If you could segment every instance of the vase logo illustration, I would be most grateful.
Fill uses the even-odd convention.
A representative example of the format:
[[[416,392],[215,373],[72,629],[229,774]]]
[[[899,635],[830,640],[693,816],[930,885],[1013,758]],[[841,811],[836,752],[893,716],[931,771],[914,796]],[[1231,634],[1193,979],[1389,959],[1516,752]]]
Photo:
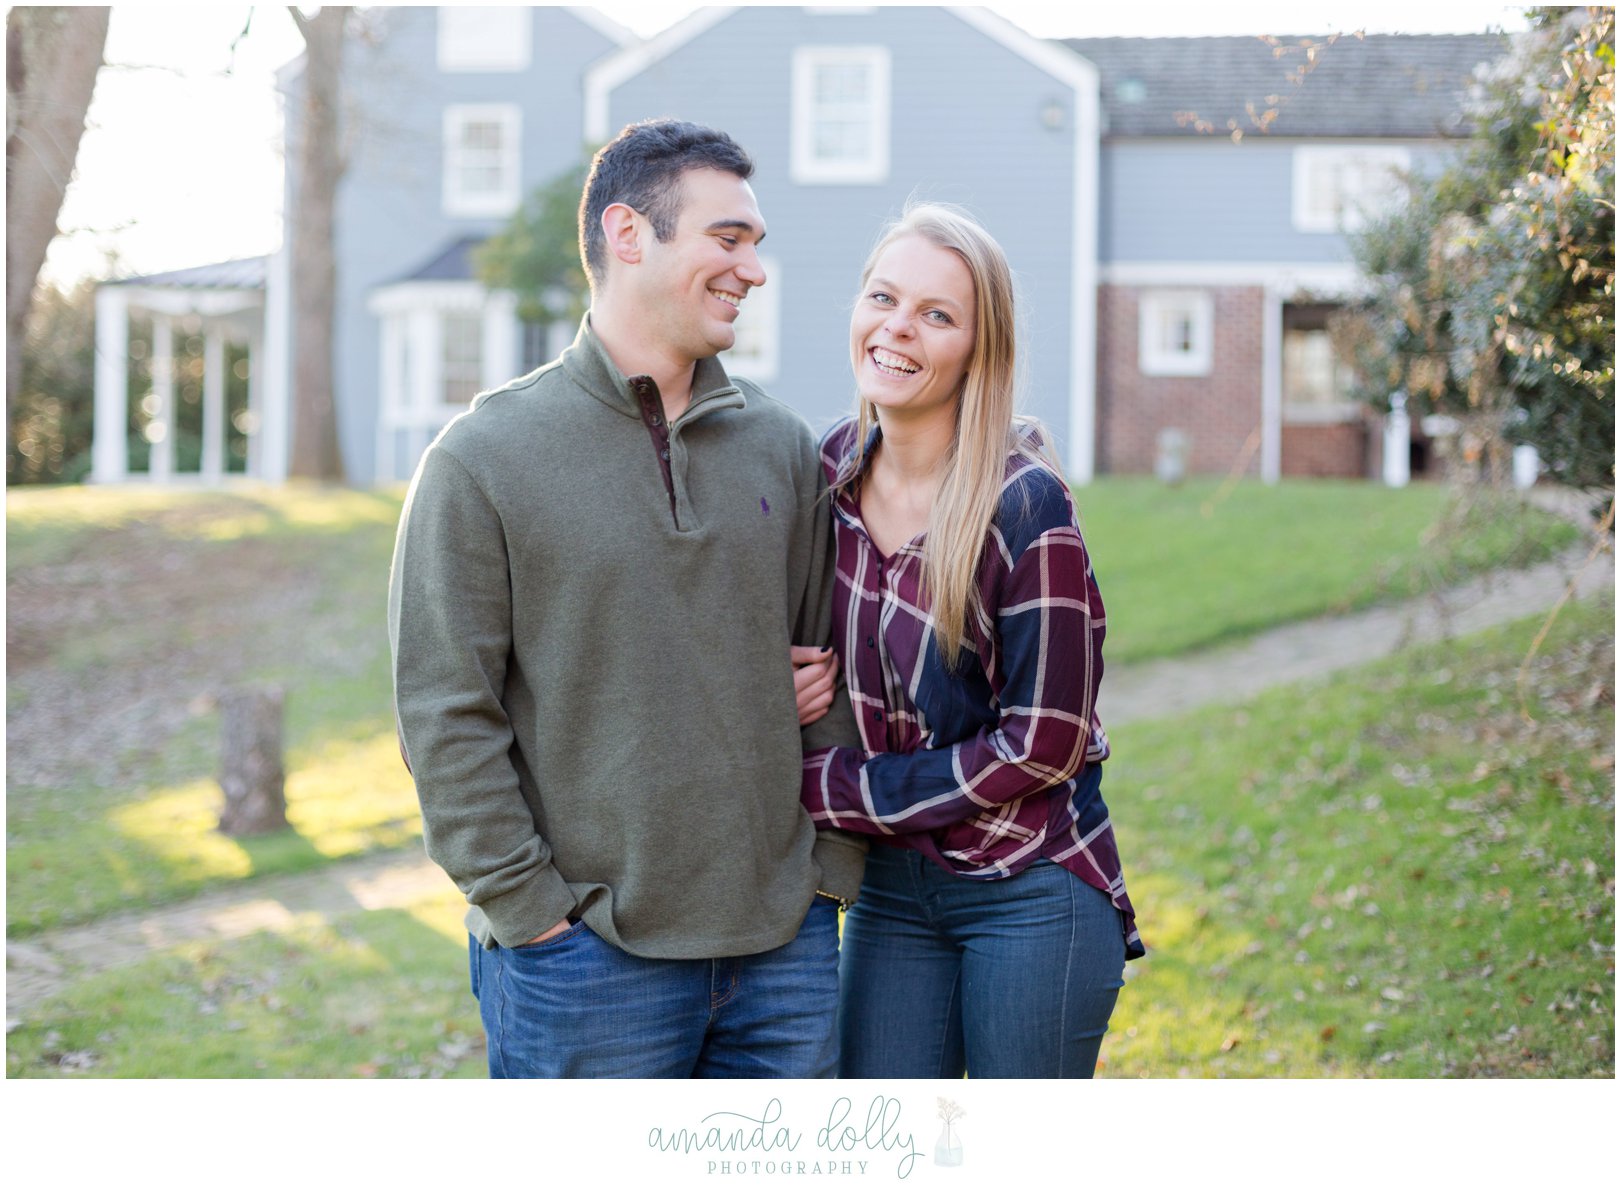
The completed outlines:
[[[966,1114],[965,1110],[953,1100],[941,1097],[937,1101],[937,1113],[943,1123],[943,1128],[935,1148],[934,1161],[937,1166],[960,1166],[964,1160],[961,1139],[953,1127],[954,1122]]]

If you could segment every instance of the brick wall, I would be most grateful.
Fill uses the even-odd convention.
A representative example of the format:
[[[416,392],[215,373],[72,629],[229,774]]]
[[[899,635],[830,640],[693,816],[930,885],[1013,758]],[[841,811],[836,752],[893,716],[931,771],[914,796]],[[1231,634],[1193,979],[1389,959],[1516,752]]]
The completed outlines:
[[[1369,476],[1371,463],[1368,427],[1360,420],[1353,422],[1313,425],[1283,425],[1281,468],[1283,476],[1361,478]]]
[[[1099,287],[1098,348],[1098,470],[1103,473],[1152,473],[1157,433],[1164,428],[1175,426],[1190,434],[1189,472],[1227,474],[1261,424],[1262,291],[1258,288],[1217,288],[1210,290],[1213,300],[1213,345],[1211,374],[1197,377],[1143,376],[1138,363],[1138,287],[1105,285]],[[1245,470],[1251,476],[1260,474],[1258,441]]]

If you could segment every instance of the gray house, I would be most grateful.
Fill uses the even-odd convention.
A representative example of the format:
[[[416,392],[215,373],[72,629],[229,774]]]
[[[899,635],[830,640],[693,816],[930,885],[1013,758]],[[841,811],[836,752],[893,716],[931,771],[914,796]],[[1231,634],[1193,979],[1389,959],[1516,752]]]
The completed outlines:
[[[1236,465],[1271,481],[1281,474],[1359,476],[1379,473],[1381,436],[1376,419],[1345,396],[1346,382],[1330,348],[1326,319],[1358,285],[1343,232],[1358,225],[1364,213],[1399,195],[1398,172],[1438,170],[1467,128],[1463,110],[1477,67],[1507,50],[1503,37],[1485,34],[1275,39],[1246,37],[1071,40],[1063,43],[1098,66],[1105,116],[1101,160],[1097,452],[1109,471],[1151,470],[1158,433],[1173,426],[1189,435],[1192,471],[1227,472]],[[1422,464],[1425,445],[1420,434],[1412,448]]]
[[[1025,408],[1053,428],[1073,478],[1150,469],[1157,434],[1174,427],[1190,436],[1193,470],[1285,474],[1366,474],[1378,426],[1343,400],[1324,332],[1327,313],[1356,285],[1341,231],[1363,206],[1387,199],[1395,168],[1424,168],[1461,132],[1461,96],[1477,63],[1502,52],[1491,36],[1341,39],[1298,85],[1288,82],[1304,57],[1250,38],[1041,41],[982,8],[752,7],[702,9],[645,43],[585,8],[437,8],[372,9],[376,35],[348,58],[353,156],[340,193],[337,385],[342,447],[352,481],[383,484],[408,478],[428,440],[478,392],[540,364],[571,338],[575,327],[522,325],[511,295],[487,291],[473,276],[470,250],[515,211],[522,198],[632,120],[668,115],[724,127],[756,158],[755,188],[771,231],[763,252],[770,280],[748,299],[728,368],[758,380],[822,428],[850,407],[846,322],[859,267],[881,224],[915,196],[967,206],[1006,247],[1020,283]],[[251,337],[252,473],[274,480],[286,474],[289,351],[285,260],[260,261],[261,289],[233,302],[233,318],[263,318]],[[116,480],[128,473],[117,374],[108,364],[108,392],[99,399],[95,479]],[[120,301],[163,305],[166,277],[104,286],[103,351],[118,353]],[[284,87],[297,91],[297,62],[284,71]],[[194,289],[214,274],[179,278]]]

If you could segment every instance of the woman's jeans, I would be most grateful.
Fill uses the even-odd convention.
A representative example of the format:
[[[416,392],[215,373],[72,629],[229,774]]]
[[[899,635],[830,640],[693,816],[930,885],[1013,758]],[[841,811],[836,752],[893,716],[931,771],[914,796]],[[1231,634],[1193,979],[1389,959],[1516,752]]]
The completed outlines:
[[[470,936],[470,976],[487,1038],[490,1075],[496,1078],[806,1078],[833,1077],[836,1068],[837,906],[820,895],[812,903],[795,939],[760,954],[714,959],[652,959],[633,956],[609,944],[580,922],[549,941],[514,948],[485,948]]]
[[[979,881],[955,876],[914,851],[873,845],[859,900],[847,913],[840,954],[840,1077],[877,1078],[995,1078],[1091,1078],[1123,977],[1124,939],[1120,915],[1106,894],[1046,859],[1008,879]]]

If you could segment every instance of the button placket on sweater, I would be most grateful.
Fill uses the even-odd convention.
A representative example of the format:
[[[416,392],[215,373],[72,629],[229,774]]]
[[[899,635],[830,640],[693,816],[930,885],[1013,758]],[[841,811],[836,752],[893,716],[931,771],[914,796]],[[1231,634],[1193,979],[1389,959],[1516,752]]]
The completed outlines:
[[[675,487],[672,475],[669,426],[663,414],[662,399],[655,383],[648,376],[637,376],[630,379],[631,388],[637,399],[642,420],[650,435],[670,503],[671,520],[680,528]]]

